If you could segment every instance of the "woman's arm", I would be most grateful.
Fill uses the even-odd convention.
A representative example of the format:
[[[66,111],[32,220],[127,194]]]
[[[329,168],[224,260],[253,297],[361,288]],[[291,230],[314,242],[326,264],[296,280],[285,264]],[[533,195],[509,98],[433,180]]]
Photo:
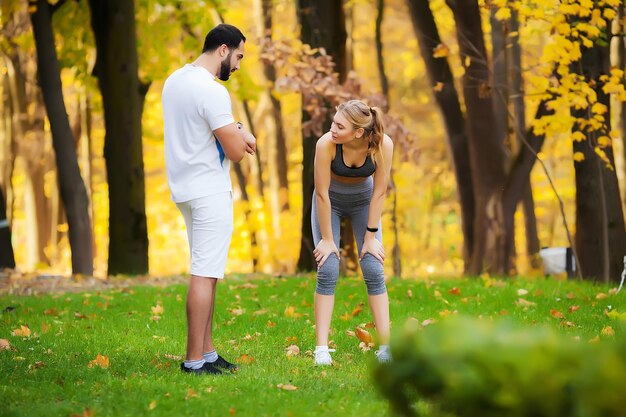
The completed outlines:
[[[331,163],[334,156],[334,145],[329,139],[329,134],[327,133],[320,138],[316,145],[316,153],[314,163],[314,174],[315,194],[318,216],[318,221],[320,226],[322,238],[314,250],[314,255],[319,266],[321,267],[331,253],[335,252],[339,258],[339,252],[333,240],[332,226],[331,221],[331,205],[329,195],[329,191],[331,176]]]
[[[367,226],[371,228],[378,228],[380,223],[381,216],[386,193],[390,178],[391,167],[393,155],[393,143],[390,137],[385,135],[383,141],[382,150],[381,154],[376,154],[376,170],[374,174],[374,181],[372,198],[369,207],[368,222]],[[364,241],[363,250],[361,256],[366,252],[370,252],[369,248],[368,241],[375,240],[375,232],[366,231]],[[382,256],[377,256],[377,253],[371,253],[375,256],[382,262],[384,259],[384,250]]]

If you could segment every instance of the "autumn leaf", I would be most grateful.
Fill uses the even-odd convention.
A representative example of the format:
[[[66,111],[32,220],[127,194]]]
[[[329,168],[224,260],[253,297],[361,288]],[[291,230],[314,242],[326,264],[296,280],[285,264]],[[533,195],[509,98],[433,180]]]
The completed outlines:
[[[347,312],[345,313],[344,314],[340,316],[340,318],[342,321],[346,321],[350,320],[352,316]]]
[[[449,294],[454,295],[460,295],[461,293],[460,289],[458,287],[454,287],[448,291]]]
[[[440,82],[437,82],[433,87],[433,91],[436,92],[440,92],[442,91],[444,87],[444,83]],[[411,291],[410,289],[409,292]]]
[[[24,337],[30,337],[31,335],[31,331],[27,326],[21,325],[20,328],[13,330],[12,333],[13,336]]]
[[[187,393],[185,399],[188,400],[191,398],[193,398],[197,397],[197,394],[193,388],[188,388]]]
[[[421,326],[425,327],[432,324],[436,323],[436,320],[432,319],[427,319],[423,321],[422,320]]]
[[[593,338],[588,341],[589,344],[596,344],[600,342],[600,340],[599,336],[597,336]]]
[[[448,56],[449,56],[450,51],[449,47],[445,44],[443,43],[439,43],[433,50],[433,57],[436,58],[444,58]]]
[[[576,311],[581,307],[577,305],[573,305],[568,308],[568,312],[571,313],[575,312]]]
[[[615,333],[614,329],[610,326],[605,326],[601,331],[601,335],[605,337],[612,337],[616,334]]]
[[[532,302],[522,298],[520,298],[515,302],[516,306],[525,308],[532,307],[536,306],[536,303]]]
[[[294,391],[298,389],[299,388],[295,386],[290,384],[278,384],[276,387],[283,390],[290,391]]]
[[[152,314],[155,315],[161,315],[164,313],[164,309],[162,305],[160,304],[155,305],[157,306],[152,306],[151,309]]]
[[[409,299],[413,298],[413,293],[411,289],[408,289],[407,294],[407,296]]]
[[[293,318],[298,318],[302,316],[302,314],[296,312],[294,306],[287,306],[284,312],[284,316],[286,317]]]
[[[245,310],[239,307],[230,310],[230,313],[235,316],[239,316],[243,314],[245,311]]]
[[[89,362],[88,367],[92,368],[96,366],[106,369],[109,367],[109,358],[106,356],[99,354],[97,354],[96,358],[93,360]]]
[[[581,152],[576,152],[573,154],[573,158],[575,162],[580,162],[585,160],[585,155]]]
[[[564,318],[564,315],[560,311],[553,309],[550,310],[550,315],[555,318],[560,319]]]
[[[150,409],[148,410],[154,410],[157,406],[157,402],[158,401],[154,400],[152,401],[151,401],[148,408]]]
[[[361,303],[360,304],[356,306],[353,310],[351,314],[355,317],[361,313],[363,309],[362,307],[365,304]]]
[[[285,349],[287,357],[296,356],[300,354],[300,349],[297,345],[293,344],[289,346]]]
[[[83,410],[82,414],[73,414],[69,417],[93,417],[94,415],[92,411],[88,407]]]
[[[346,335],[350,337],[356,337],[355,332],[354,332],[350,330],[346,330]]]
[[[356,327],[355,332],[356,337],[362,342],[367,343],[372,343],[373,341],[371,334],[367,331],[359,327]]]
[[[254,362],[255,360],[255,358],[246,354],[243,354],[239,356],[236,362],[239,363],[246,364],[250,364]]]
[[[361,351],[366,352],[370,350],[374,345],[374,343],[370,342],[371,343],[360,342],[359,345],[359,349],[360,347]]]
[[[517,295],[519,296],[523,296],[528,294],[528,291],[524,289],[518,289],[517,291]]]
[[[609,296],[607,294],[603,293],[598,293],[595,298],[597,300],[605,299]]]
[[[58,316],[59,314],[59,313],[56,308],[51,308],[44,311],[44,315],[54,316]]]
[[[6,339],[0,339],[0,351],[6,350],[10,350],[11,348],[11,346],[8,340]]]
[[[275,325],[277,324],[271,321],[269,319],[266,325],[269,328],[277,326]]]
[[[165,354],[163,356],[168,359],[175,360],[175,361],[179,361],[183,359],[183,357],[181,355]]]

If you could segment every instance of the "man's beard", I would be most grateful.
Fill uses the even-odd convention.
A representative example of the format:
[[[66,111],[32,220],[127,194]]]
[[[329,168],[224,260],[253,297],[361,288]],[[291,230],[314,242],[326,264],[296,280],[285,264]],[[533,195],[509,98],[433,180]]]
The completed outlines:
[[[232,50],[225,59],[221,62],[220,69],[219,77],[218,78],[223,81],[227,81],[229,79],[231,72],[232,74],[232,69],[230,65],[232,54]]]

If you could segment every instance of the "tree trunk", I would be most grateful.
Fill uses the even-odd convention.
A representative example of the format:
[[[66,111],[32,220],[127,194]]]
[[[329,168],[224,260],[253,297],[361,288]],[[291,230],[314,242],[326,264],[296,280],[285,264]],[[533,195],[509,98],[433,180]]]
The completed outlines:
[[[618,6],[618,14],[613,23],[613,32],[614,36],[611,40],[611,52],[614,57],[613,65],[626,72],[626,7],[623,3]],[[617,128],[620,132],[622,151],[622,178],[626,179],[626,101],[617,101],[616,106],[618,124]],[[622,200],[623,208],[626,208],[626,184],[622,183]]]
[[[31,16],[36,48],[40,82],[50,125],[56,157],[58,180],[62,200],[67,213],[72,262],[72,270],[74,274],[93,275],[92,241],[88,210],[88,201],[84,183],[80,175],[74,139],[71,130],[63,97],[59,63],[57,58],[52,29],[52,17],[53,7],[45,0],[31,0],[31,6],[36,8]]]
[[[426,65],[427,72],[433,88],[435,97],[443,118],[456,181],[461,209],[462,227],[464,242],[463,254],[465,265],[465,272],[469,271],[470,258],[474,247],[474,232],[475,200],[473,188],[473,175],[470,164],[469,147],[465,118],[461,108],[452,73],[446,57],[437,58],[433,57],[433,51],[441,42],[440,38],[428,0],[407,0],[414,29],[417,37],[420,51]]]
[[[15,268],[15,260],[12,246],[10,225],[7,219],[4,195],[4,187],[2,183],[0,183],[0,271],[6,268],[13,269]]]
[[[282,212],[289,210],[288,188],[287,165],[287,155],[286,136],[284,132],[280,100],[271,94],[271,90],[274,86],[276,79],[276,70],[273,64],[264,63],[263,66],[265,76],[270,85],[267,92],[271,106],[271,132],[268,132],[268,149],[269,157],[268,162],[270,185],[272,192],[273,206],[277,207]],[[261,13],[264,33],[263,35],[267,40],[271,41],[272,37],[272,0],[261,0]],[[279,214],[275,212],[275,217]]]
[[[521,52],[521,47],[519,41],[519,19],[517,10],[512,8],[510,22],[510,34],[517,33],[517,35],[509,37],[511,44],[507,50],[510,57],[508,60],[510,69],[510,99],[513,109],[513,128],[517,146],[518,154],[525,146],[522,135],[526,130],[526,116],[524,98]],[[529,171],[527,184],[524,189],[522,199],[522,204],[525,222],[526,244],[526,251],[529,263],[534,268],[538,268],[540,264],[538,257],[540,246],[538,235],[532,187],[530,180],[530,171]],[[510,234],[514,235],[514,230],[511,230]]]
[[[387,101],[385,111],[386,113],[389,109],[390,104],[389,97],[389,84],[384,65],[383,47],[382,38],[382,25],[384,17],[384,0],[377,0],[377,13],[375,29],[375,42],[376,48],[377,64],[382,93]]]
[[[301,29],[301,40],[314,48],[323,47],[332,58],[335,63],[335,69],[339,76],[339,81],[344,82],[346,75],[346,38],[345,21],[342,6],[342,2],[330,0],[297,0],[297,14]],[[314,184],[313,178],[315,149],[317,138],[316,136],[303,137],[302,195],[303,199],[302,220],[302,237],[297,269],[303,271],[312,271],[316,269],[315,261],[312,253],[314,248],[311,226],[311,213]],[[303,123],[310,119],[309,115],[303,110],[302,117]],[[322,130],[327,131],[330,127],[330,117]],[[322,104],[329,107],[328,103]]]
[[[145,195],[141,119],[144,98],[147,91],[147,85],[141,84],[138,75],[138,60],[136,46],[135,19],[134,2],[125,0],[89,0],[91,12],[91,23],[96,40],[97,56],[94,73],[97,77],[103,101],[106,133],[104,151],[109,189],[109,245],[108,274],[143,274],[148,272],[148,241],[145,208]]]
[[[478,4],[476,0],[446,0],[454,15],[461,60],[465,67],[465,72],[462,83],[467,114],[467,125],[469,140],[469,152],[472,169],[472,176],[476,207],[474,222],[474,243],[469,270],[469,274],[480,274],[483,270],[500,275],[505,274],[505,260],[498,256],[500,247],[505,244],[506,238],[502,224],[502,209],[498,198],[494,198],[504,183],[505,169],[505,157],[502,139],[498,137],[493,130],[495,123],[492,94],[489,87],[489,78],[488,59],[485,47]]]
[[[583,277],[607,283],[618,279],[622,271],[624,251],[626,247],[626,236],[618,182],[614,169],[607,168],[605,164],[595,153],[594,149],[598,145],[597,140],[601,133],[596,131],[586,133],[587,139],[580,142],[574,142],[574,152],[580,152],[585,156],[584,160],[574,163],[576,178],[576,233],[575,242]],[[609,47],[595,44],[592,48],[583,48],[581,60],[573,65],[573,70],[592,84],[599,101],[610,109],[610,98],[602,91],[600,77],[609,73],[610,64]],[[590,109],[572,111],[576,118],[591,119]],[[612,144],[603,148],[608,159],[614,167],[614,161]],[[610,110],[606,115],[607,130],[610,130]]]

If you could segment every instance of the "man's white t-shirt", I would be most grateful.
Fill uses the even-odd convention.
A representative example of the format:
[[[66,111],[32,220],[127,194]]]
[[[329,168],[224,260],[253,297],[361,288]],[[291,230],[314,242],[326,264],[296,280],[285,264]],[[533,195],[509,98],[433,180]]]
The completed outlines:
[[[194,199],[232,190],[230,175],[230,163],[212,131],[234,122],[230,97],[225,87],[217,82],[212,74],[204,68],[187,64],[170,75],[165,82],[162,93],[162,104],[163,110],[165,155],[167,178],[173,201],[177,203],[189,201]]]

